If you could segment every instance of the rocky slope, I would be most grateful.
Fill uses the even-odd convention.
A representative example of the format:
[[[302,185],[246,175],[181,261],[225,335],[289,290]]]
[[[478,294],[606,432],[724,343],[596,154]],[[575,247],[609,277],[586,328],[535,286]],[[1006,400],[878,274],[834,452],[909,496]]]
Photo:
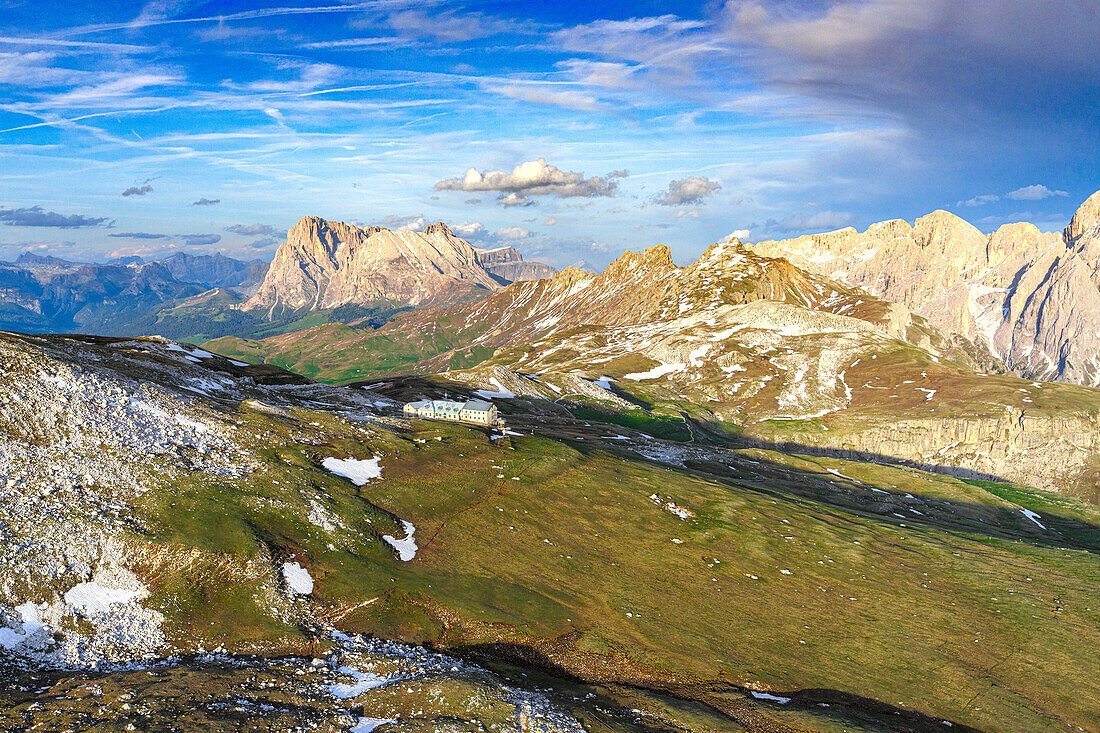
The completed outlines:
[[[988,236],[952,214],[940,210],[917,220],[913,226],[902,220],[882,222],[861,233],[849,228],[833,232],[753,245],[760,254],[786,258],[798,266],[862,288],[879,297],[903,304],[942,330],[983,344],[1011,370],[1027,378],[1100,385],[1100,339],[1095,326],[1100,320],[1100,202],[1100,191],[1082,205],[1062,234],[1043,233],[1027,223],[1007,224]]]
[[[290,229],[286,242],[279,249],[258,292],[244,304],[244,310],[264,312],[271,317],[286,311],[306,311],[383,302],[418,307],[448,304],[483,296],[499,288],[499,282],[480,265],[477,251],[442,223],[433,224],[421,232],[373,227],[361,228],[341,222],[329,222],[316,217],[305,217]]]

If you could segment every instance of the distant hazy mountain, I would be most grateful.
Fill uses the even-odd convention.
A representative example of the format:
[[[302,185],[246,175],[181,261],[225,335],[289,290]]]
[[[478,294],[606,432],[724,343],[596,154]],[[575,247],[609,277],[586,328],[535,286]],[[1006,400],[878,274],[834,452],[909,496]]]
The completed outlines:
[[[983,344],[1009,369],[1028,378],[1100,385],[1100,195],[1099,191],[1083,204],[1063,233],[1043,233],[1031,223],[1007,224],[988,236],[948,211],[937,211],[917,220],[913,226],[902,220],[880,222],[861,234],[852,228],[788,240],[762,242],[753,247],[760,254],[785,258],[804,268],[865,289],[876,296],[905,305],[943,330]]]
[[[243,261],[228,257],[220,253],[212,255],[193,255],[180,252],[160,261],[165,265],[176,279],[182,282],[201,284],[211,288],[233,288],[244,289],[257,286],[262,282],[270,263],[259,259]]]
[[[180,253],[161,261],[147,262],[139,257],[118,258],[106,264],[77,262],[24,252],[14,263],[0,263],[0,329],[33,332],[80,332],[106,334],[128,334],[154,327],[157,311],[179,300],[195,296],[210,288],[236,288],[246,292],[260,283],[267,264],[259,260],[244,262],[219,254],[198,256]],[[175,330],[172,335],[182,337],[190,334]],[[209,329],[201,328],[196,333],[210,333]],[[216,314],[205,311],[212,319]]]
[[[543,279],[551,277],[557,272],[555,268],[540,262],[526,261],[514,247],[507,246],[488,250],[476,249],[479,264],[503,285],[513,282]]]
[[[421,232],[388,229],[375,226],[362,228],[342,222],[331,222],[315,217],[304,217],[289,231],[286,243],[280,247],[258,292],[243,305],[246,312],[264,311],[270,319],[286,314],[343,307],[388,304],[395,307],[443,306],[484,297],[514,279],[527,279],[548,271],[545,265],[523,262],[514,248],[492,251],[477,250],[442,223],[432,224]]]

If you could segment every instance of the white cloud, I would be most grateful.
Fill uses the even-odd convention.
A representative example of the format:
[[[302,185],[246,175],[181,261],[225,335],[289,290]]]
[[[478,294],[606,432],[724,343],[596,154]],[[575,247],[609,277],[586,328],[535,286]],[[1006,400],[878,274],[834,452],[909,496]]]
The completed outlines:
[[[1043,185],[1036,184],[1020,188],[1006,194],[1006,198],[1014,200],[1020,200],[1035,201],[1053,197],[1067,197],[1069,192],[1058,190],[1052,190]]]
[[[392,230],[401,230],[418,231],[424,229],[428,223],[423,214],[415,214],[408,216],[401,216],[391,215],[381,219],[381,225]]]
[[[579,91],[550,89],[546,87],[527,84],[523,85],[512,84],[504,86],[489,86],[486,90],[519,100],[539,104],[555,106],[576,111],[593,112],[601,112],[606,110],[605,106],[593,96]]]
[[[720,184],[705,177],[699,176],[673,180],[668,183],[668,191],[657,195],[656,199],[657,203],[667,206],[673,206],[699,202],[722,188]]]
[[[617,188],[617,174],[600,177],[585,178],[582,173],[562,170],[540,158],[519,164],[510,172],[502,170],[487,170],[481,173],[475,168],[468,169],[462,178],[446,179],[435,184],[435,190],[488,191],[497,191],[505,194],[497,201],[504,206],[529,205],[529,196],[554,195],[562,198],[612,196]]]
[[[479,235],[485,232],[485,226],[480,222],[463,222],[451,227],[452,231],[462,237],[467,238]]]
[[[557,219],[553,216],[549,216],[542,222],[543,226],[553,226],[557,224]]]
[[[963,206],[974,207],[981,206],[986,204],[998,202],[1000,199],[999,195],[989,194],[984,195],[979,195],[967,200],[958,202],[957,206]]]
[[[498,239],[509,241],[516,241],[528,238],[533,235],[531,231],[522,227],[514,226],[509,226],[496,230],[495,234]]]
[[[751,234],[751,230],[747,229],[739,229],[732,232],[727,236],[727,240],[736,238],[741,241],[746,241],[750,238]]]
[[[698,218],[701,213],[699,209],[695,209],[685,210],[682,209],[675,211],[674,216],[676,218]]]

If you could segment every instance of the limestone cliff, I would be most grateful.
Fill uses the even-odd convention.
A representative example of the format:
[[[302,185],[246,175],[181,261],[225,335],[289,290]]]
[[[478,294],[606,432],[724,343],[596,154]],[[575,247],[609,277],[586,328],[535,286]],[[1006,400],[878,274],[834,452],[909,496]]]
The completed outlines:
[[[286,242],[279,249],[259,290],[242,308],[246,310],[266,310],[270,317],[281,311],[316,310],[352,304],[365,305],[379,302],[422,307],[453,304],[497,290],[501,284],[479,264],[477,251],[442,223],[433,224],[420,232],[373,227],[361,228],[342,222],[331,222],[315,217],[304,217],[290,230]]]
[[[1007,224],[988,236],[949,212],[937,211],[917,220],[913,226],[897,220],[874,224],[861,234],[851,227],[834,232],[756,244],[754,249],[764,255],[787,258],[796,265],[864,289],[877,296],[906,306],[948,334],[954,334],[987,347],[1006,367],[1025,377],[1100,385],[1100,273],[1100,229],[1100,191],[1085,202],[1062,234],[1042,232],[1028,223]]]
[[[508,246],[489,250],[477,250],[478,263],[502,284],[507,284],[513,282],[551,278],[556,272],[555,268],[540,262],[524,260],[521,254],[513,247]]]

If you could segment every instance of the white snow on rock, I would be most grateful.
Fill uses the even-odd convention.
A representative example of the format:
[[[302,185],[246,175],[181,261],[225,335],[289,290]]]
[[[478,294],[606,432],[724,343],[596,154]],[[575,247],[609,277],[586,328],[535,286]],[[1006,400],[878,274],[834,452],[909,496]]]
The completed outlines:
[[[332,457],[324,459],[322,466],[334,474],[347,478],[358,486],[362,486],[371,480],[381,475],[380,456],[376,456],[370,459],[340,459]]]
[[[418,548],[414,538],[415,528],[410,522],[402,520],[402,524],[406,533],[403,538],[398,539],[390,535],[384,535],[382,539],[396,549],[400,560],[406,562],[410,561],[415,558]]]
[[[645,372],[625,374],[624,378],[634,381],[639,381],[659,378],[668,374],[676,372],[683,371],[686,366],[682,363],[674,363],[670,364],[661,364]]]
[[[291,591],[300,595],[308,595],[313,592],[314,582],[308,570],[296,562],[284,562],[282,566],[282,573],[283,577]]]
[[[18,631],[11,627],[0,627],[0,646],[10,650],[20,645],[37,632],[45,627],[40,618],[38,606],[29,602],[16,607],[15,611],[19,614],[21,627]]]
[[[772,701],[781,704],[786,704],[790,702],[792,698],[773,695],[768,693],[749,690],[750,694],[757,699]]]
[[[64,594],[64,600],[85,615],[109,611],[114,604],[125,604],[137,599],[141,595],[141,591],[107,587],[93,581],[78,584]]]
[[[393,719],[384,719],[364,717],[360,717],[355,725],[349,729],[350,733],[370,733],[380,726],[389,723],[398,722]]]
[[[356,697],[369,690],[386,684],[390,679],[368,672],[363,672],[353,667],[347,666],[341,666],[338,671],[342,674],[355,680],[354,684],[340,683],[329,686],[329,693],[339,699],[348,699]],[[365,730],[373,730],[372,727]]]
[[[1026,509],[1021,509],[1021,513],[1026,517],[1037,525],[1042,529],[1046,530],[1046,528],[1039,520],[1041,519],[1041,515],[1033,511]]]

